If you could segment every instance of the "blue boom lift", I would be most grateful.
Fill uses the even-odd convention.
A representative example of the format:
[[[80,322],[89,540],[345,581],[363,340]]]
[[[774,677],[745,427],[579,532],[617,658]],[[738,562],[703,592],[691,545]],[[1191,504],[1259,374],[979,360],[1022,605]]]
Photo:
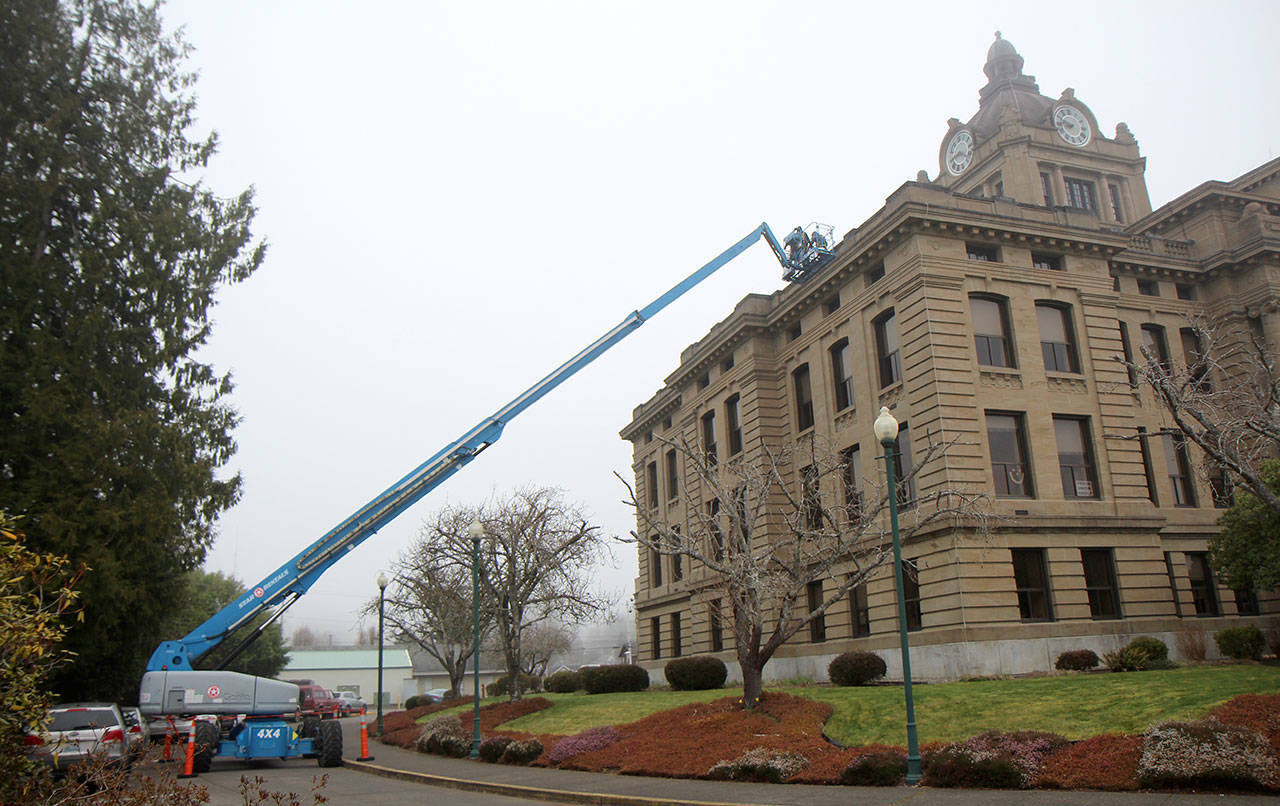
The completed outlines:
[[[786,250],[764,223],[645,307],[628,315],[623,321],[537,383],[389,487],[251,589],[182,638],[162,643],[150,658],[140,687],[139,706],[147,716],[190,717],[197,714],[231,717],[232,728],[221,730],[209,721],[194,719],[195,743],[194,772],[207,772],[214,755],[242,759],[316,757],[322,767],[342,764],[342,733],[337,721],[303,721],[303,728],[295,732],[291,723],[298,718],[298,685],[229,671],[194,669],[193,662],[267,609],[275,611],[221,663],[225,667],[320,578],[326,570],[497,441],[508,422],[763,237],[783,267],[786,281],[803,281],[830,257],[831,227],[814,223],[787,236]]]

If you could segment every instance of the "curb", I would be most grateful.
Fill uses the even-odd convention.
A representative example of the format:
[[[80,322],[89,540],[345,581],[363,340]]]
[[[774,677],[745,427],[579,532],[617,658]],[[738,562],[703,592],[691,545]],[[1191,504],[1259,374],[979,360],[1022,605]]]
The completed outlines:
[[[478,781],[396,769],[371,763],[344,759],[342,766],[369,774],[427,785],[520,798],[564,803],[589,804],[600,806],[741,806],[732,802],[686,800],[654,797],[548,789],[501,783]]]

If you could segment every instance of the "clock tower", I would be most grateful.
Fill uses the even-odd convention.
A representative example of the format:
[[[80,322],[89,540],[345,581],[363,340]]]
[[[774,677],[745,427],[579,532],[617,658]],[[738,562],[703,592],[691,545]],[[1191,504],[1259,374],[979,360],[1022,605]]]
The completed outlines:
[[[983,69],[989,81],[979,92],[979,109],[965,124],[953,117],[940,145],[937,183],[963,194],[1059,209],[1072,215],[1072,225],[1095,219],[1099,227],[1120,228],[1152,212],[1144,180],[1145,162],[1126,123],[1117,123],[1114,138],[1103,137],[1095,114],[1068,88],[1056,99],[1041,94],[1034,77],[1023,73],[1023,60],[1012,44],[997,32]]]

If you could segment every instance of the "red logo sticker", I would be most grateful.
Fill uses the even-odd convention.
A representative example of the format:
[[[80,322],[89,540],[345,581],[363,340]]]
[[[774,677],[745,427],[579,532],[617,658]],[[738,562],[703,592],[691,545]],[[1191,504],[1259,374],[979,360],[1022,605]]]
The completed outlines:
[[[264,594],[264,589],[261,587],[256,587],[253,593],[256,598],[261,598]]]
[[[212,685],[208,688],[207,693],[210,698],[218,698],[220,695],[220,687],[216,685]]]

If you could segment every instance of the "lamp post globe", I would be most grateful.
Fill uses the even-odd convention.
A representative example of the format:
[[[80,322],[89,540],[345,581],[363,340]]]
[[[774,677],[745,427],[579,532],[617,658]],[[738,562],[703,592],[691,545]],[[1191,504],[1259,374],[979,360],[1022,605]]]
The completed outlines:
[[[377,702],[376,725],[377,734],[381,737],[383,729],[383,660],[384,612],[385,590],[388,584],[388,580],[384,572],[380,572],[376,581],[379,588],[378,651],[377,686],[376,698]]]
[[[873,431],[878,441],[884,444],[896,441],[899,430],[899,423],[893,416],[888,407],[882,407],[873,424]]]
[[[479,670],[480,656],[479,606],[478,602],[479,588],[479,559],[481,539],[484,535],[484,525],[477,516],[468,527],[467,531],[472,543],[473,620],[473,740],[469,756],[474,759],[478,758],[481,738],[479,710],[480,706],[480,674]]]

